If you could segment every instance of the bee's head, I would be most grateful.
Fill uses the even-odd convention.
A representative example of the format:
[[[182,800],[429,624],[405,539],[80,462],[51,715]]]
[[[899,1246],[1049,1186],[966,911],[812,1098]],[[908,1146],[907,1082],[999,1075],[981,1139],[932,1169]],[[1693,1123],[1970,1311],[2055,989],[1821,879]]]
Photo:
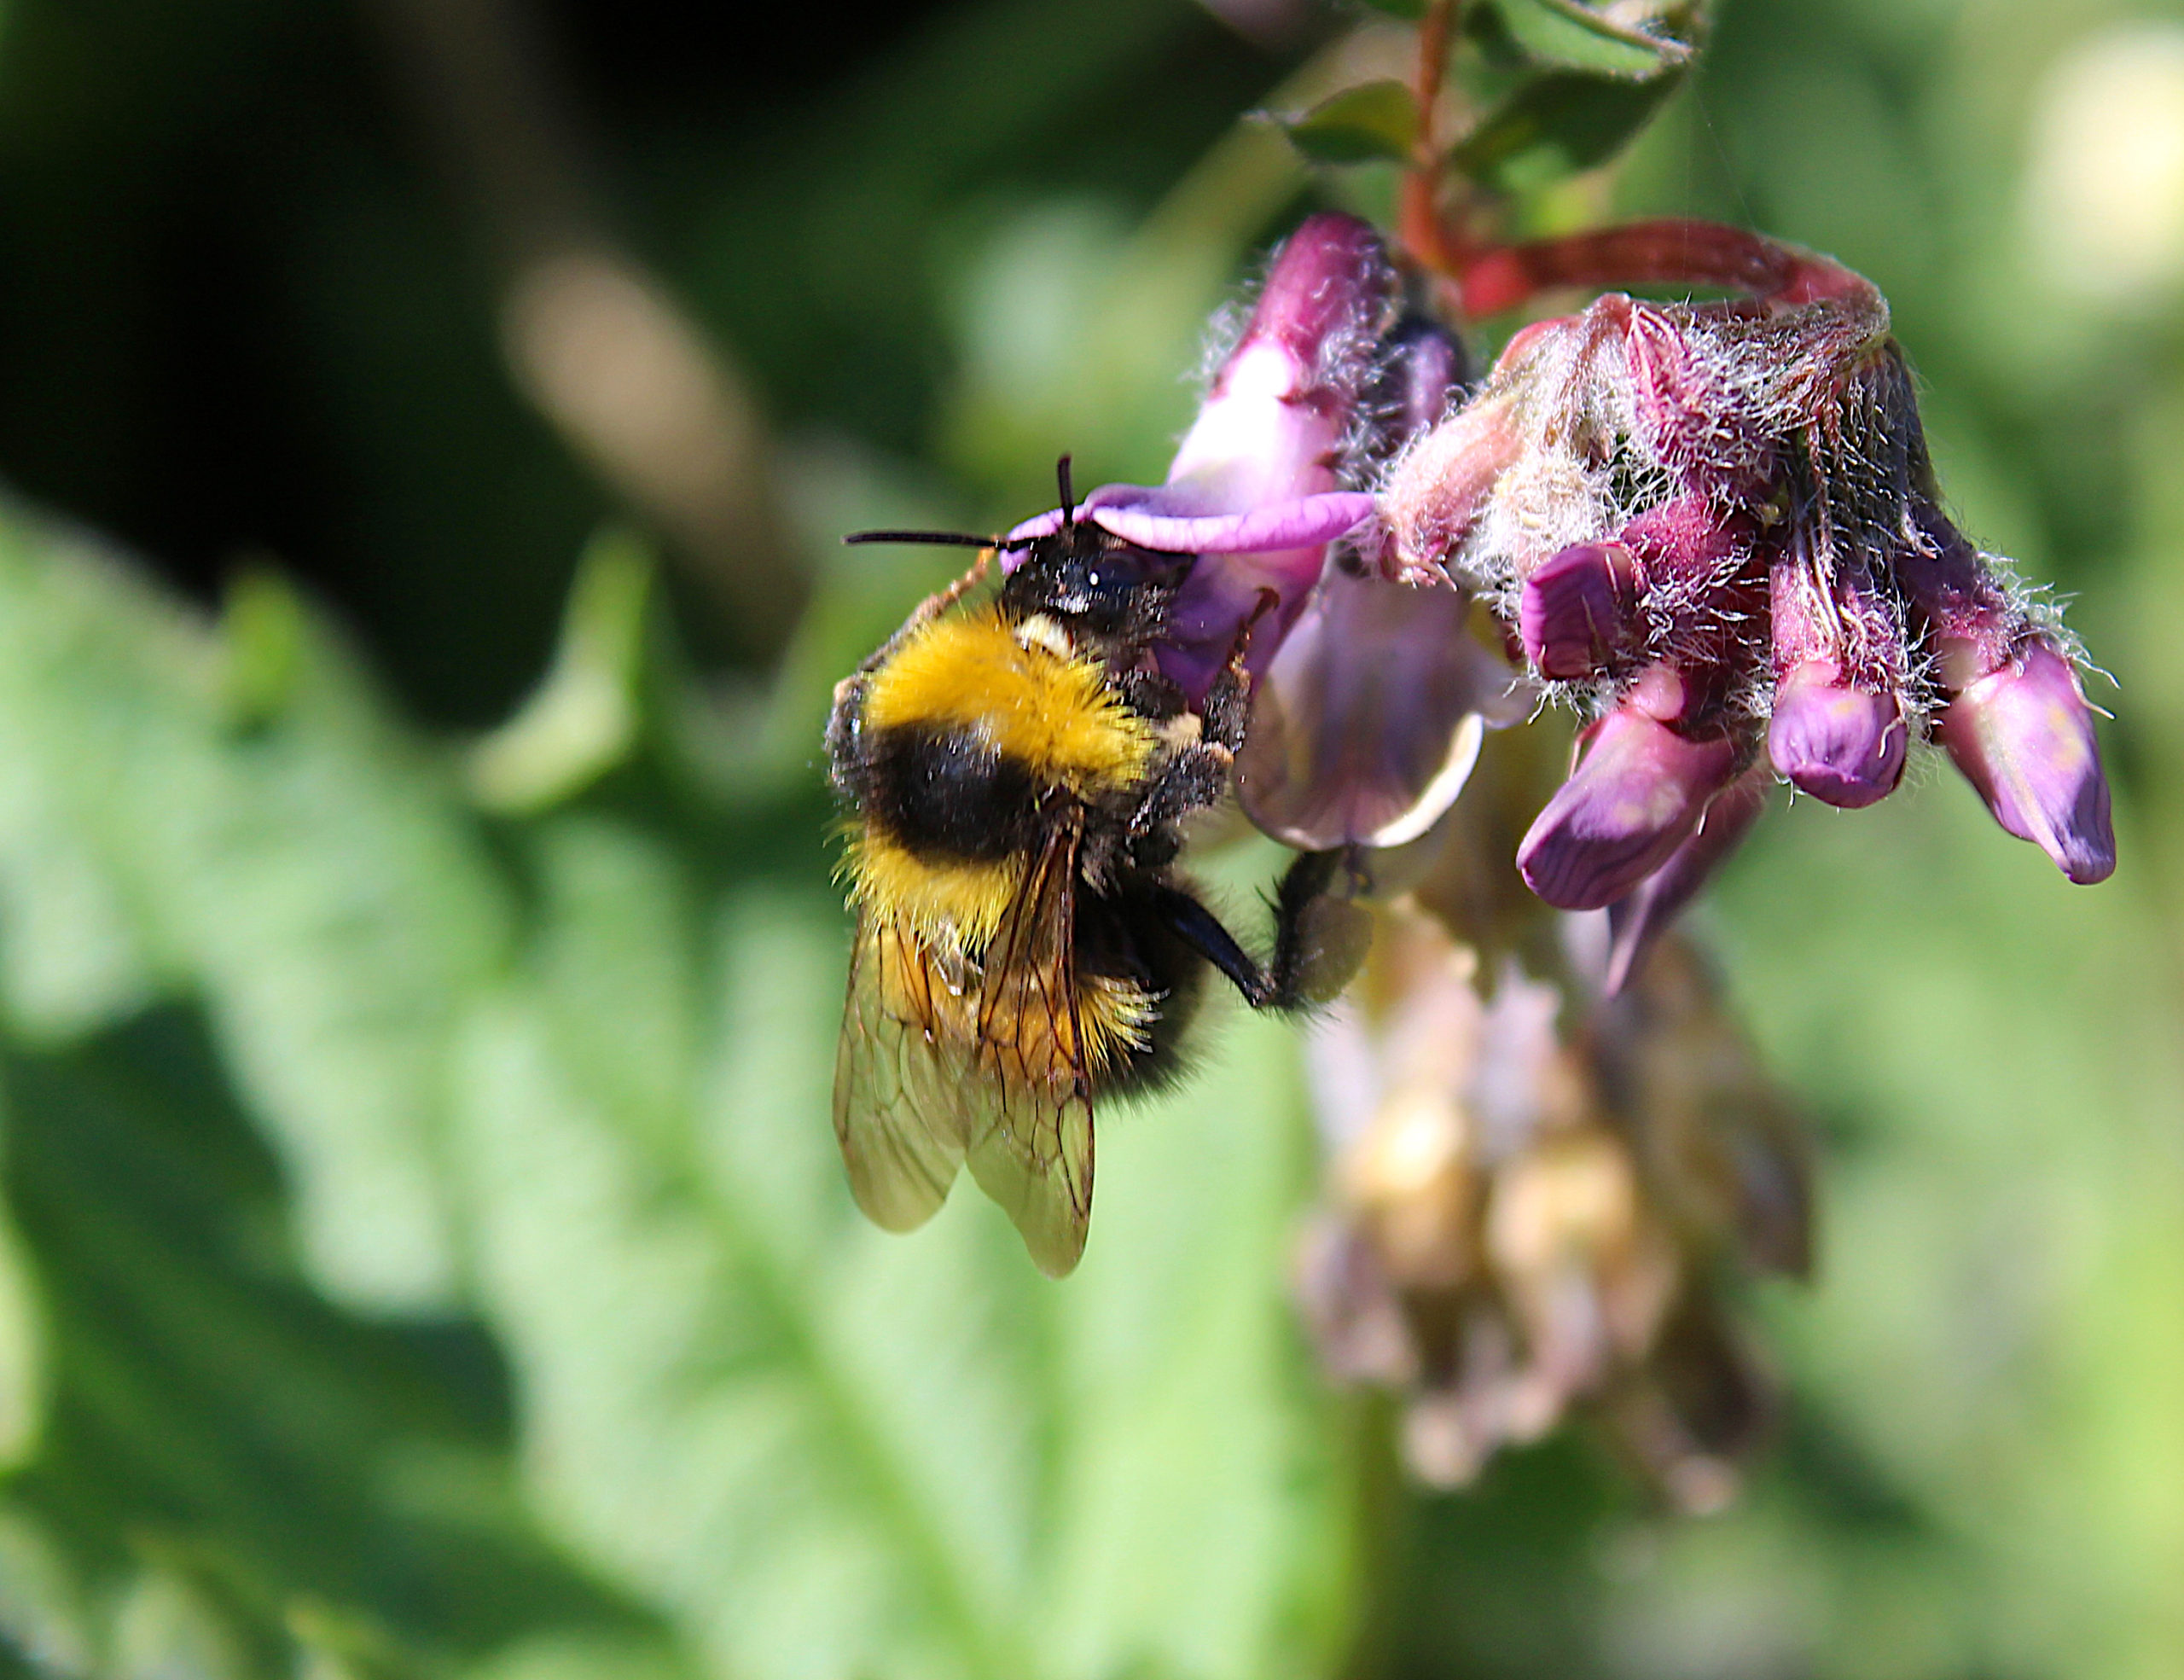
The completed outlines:
[[[1001,597],[1004,612],[1017,619],[1041,613],[1061,622],[1078,642],[1122,647],[1139,647],[1156,638],[1165,625],[1170,602],[1193,563],[1193,556],[1151,551],[1123,542],[1088,520],[1077,520],[1034,542],[1004,584]]]

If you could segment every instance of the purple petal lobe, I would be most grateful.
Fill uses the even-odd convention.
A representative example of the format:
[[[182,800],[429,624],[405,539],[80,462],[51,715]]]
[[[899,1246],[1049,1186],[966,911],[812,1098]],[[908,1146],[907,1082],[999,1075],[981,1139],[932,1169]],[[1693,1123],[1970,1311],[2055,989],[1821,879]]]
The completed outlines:
[[[2036,640],[2026,644],[2017,661],[1971,683],[1953,699],[1937,727],[1938,737],[2006,831],[2040,846],[2074,883],[2092,884],[2112,874],[2116,858],[2109,793],[2091,717],[2071,662],[2047,642]]]
[[[1583,544],[1557,553],[1525,578],[1518,606],[1519,636],[1527,656],[1542,675],[1556,679],[1580,678],[1603,669],[1626,638],[1637,602],[1637,580],[1634,558],[1620,544]]]
[[[1328,492],[1255,507],[1239,513],[1187,515],[1158,510],[1154,501],[1124,506],[1107,503],[1089,509],[1089,516],[1105,530],[1140,547],[1165,552],[1208,555],[1257,554],[1323,545],[1373,517],[1374,497],[1362,492]]]
[[[1019,544],[1050,535],[1062,528],[1063,511],[1056,509],[1025,520],[1011,529],[1004,539],[1005,543]],[[1004,572],[1013,572],[1025,559],[1025,549],[1019,548],[1013,550],[1005,549],[1002,557]]]
[[[1873,805],[1896,789],[1902,774],[1909,730],[1896,698],[1839,682],[1832,661],[1809,660],[1797,666],[1779,683],[1768,738],[1769,758],[1780,774],[1799,788],[1832,805],[1851,810]]]
[[[1693,741],[1634,708],[1618,706],[1597,725],[1590,748],[1580,766],[1543,809],[1519,847],[1517,861],[1525,881],[1542,899],[1561,909],[1600,909],[1626,895],[1663,863],[1697,825],[1708,801],[1734,772],[1735,747],[1726,736]]]
[[[1638,888],[1608,907],[1610,940],[1605,989],[1611,997],[1620,991],[1655,939],[1670,927],[1716,869],[1739,847],[1763,811],[1772,776],[1767,764],[1758,763],[1746,770],[1708,804],[1698,827]]]
[[[1168,628],[1153,650],[1161,671],[1181,688],[1192,706],[1202,700],[1216,674],[1225,666],[1246,622],[1252,625],[1246,665],[1255,677],[1266,670],[1303,611],[1325,565],[1324,547],[1199,559],[1182,582],[1171,605]],[[1277,598],[1273,609],[1262,613],[1263,593],[1269,591]]]
[[[1223,511],[1194,486],[1102,485],[1081,503],[1075,513],[1136,546],[1161,552],[1199,554],[1256,554],[1321,545],[1352,530],[1374,515],[1374,499],[1368,493],[1332,491],[1295,497],[1234,512]],[[1007,534],[1008,542],[1024,541],[1049,535],[1062,527],[1062,512],[1056,509],[1019,524]],[[1010,570],[1021,561],[1021,551],[1005,557]]]
[[[1244,808],[1261,830],[1300,850],[1326,850],[1350,844],[1393,846],[1417,837],[1449,808],[1469,773],[1487,723],[1513,721],[1507,700],[1513,673],[1466,632],[1468,599],[1452,587],[1414,588],[1331,567],[1254,695],[1250,732],[1238,764],[1237,787]]]

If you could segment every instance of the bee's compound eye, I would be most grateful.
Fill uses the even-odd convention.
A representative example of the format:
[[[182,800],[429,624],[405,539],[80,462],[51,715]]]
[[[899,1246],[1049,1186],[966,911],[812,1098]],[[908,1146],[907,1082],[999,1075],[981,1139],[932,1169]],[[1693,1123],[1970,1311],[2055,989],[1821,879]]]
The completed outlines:
[[[900,725],[881,732],[868,760],[867,817],[887,828],[903,846],[922,854],[970,861],[991,861],[1022,851],[1037,819],[1039,792],[1027,768],[999,751],[973,728]]]

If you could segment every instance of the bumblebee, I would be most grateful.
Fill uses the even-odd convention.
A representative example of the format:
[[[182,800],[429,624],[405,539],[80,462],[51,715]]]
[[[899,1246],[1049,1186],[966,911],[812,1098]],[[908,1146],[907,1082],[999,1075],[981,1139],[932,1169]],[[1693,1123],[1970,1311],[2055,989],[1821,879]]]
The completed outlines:
[[[1072,517],[1065,458],[1060,529],[1020,544],[950,533],[874,532],[849,540],[954,543],[982,549],[968,574],[921,604],[896,634],[837,689],[827,739],[833,780],[847,811],[845,875],[857,922],[834,1095],[834,1120],[856,1200],[873,1221],[893,1231],[915,1228],[938,1209],[961,1165],[1010,1215],[1042,1271],[1066,1276],[1082,1255],[1092,1197],[1095,1102],[1172,1079],[1181,1039],[1216,969],[1255,1008],[1287,1009],[1331,994],[1356,960],[1356,910],[1329,894],[1336,854],[1302,855],[1277,888],[1272,960],[1255,961],[1176,871],[1182,819],[1222,796],[1248,718],[1247,627],[1198,711],[1159,672],[1151,654],[1193,556],[1144,551]],[[1024,558],[984,605],[968,602],[999,551],[1016,545]]]

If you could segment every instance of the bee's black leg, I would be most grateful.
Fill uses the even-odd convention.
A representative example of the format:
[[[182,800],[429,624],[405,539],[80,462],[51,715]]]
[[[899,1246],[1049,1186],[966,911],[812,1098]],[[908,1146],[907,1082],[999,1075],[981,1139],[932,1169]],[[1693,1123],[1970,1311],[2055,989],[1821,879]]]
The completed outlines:
[[[1230,750],[1201,741],[1176,752],[1149,785],[1130,815],[1129,826],[1133,837],[1154,835],[1192,812],[1215,805],[1226,791],[1234,761]]]
[[[1275,898],[1275,938],[1272,964],[1263,968],[1246,953],[1214,914],[1189,892],[1165,884],[1157,889],[1156,904],[1171,931],[1226,975],[1253,1009],[1287,1011],[1330,1000],[1350,978],[1369,939],[1369,922],[1357,906],[1329,893],[1344,863],[1341,851],[1300,853],[1281,879]]]
[[[1268,1008],[1276,1001],[1274,982],[1258,963],[1246,952],[1214,914],[1188,892],[1164,884],[1155,888],[1155,902],[1164,921],[1178,937],[1220,970],[1253,1008]]]

